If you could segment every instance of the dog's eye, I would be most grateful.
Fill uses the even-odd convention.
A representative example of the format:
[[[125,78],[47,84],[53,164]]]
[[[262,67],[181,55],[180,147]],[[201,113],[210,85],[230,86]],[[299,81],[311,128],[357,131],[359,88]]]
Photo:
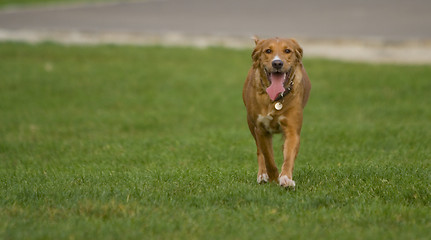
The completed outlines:
[[[292,51],[289,49],[285,49],[285,53],[290,53]]]
[[[264,51],[268,54],[269,54],[273,51],[270,49],[268,49]]]

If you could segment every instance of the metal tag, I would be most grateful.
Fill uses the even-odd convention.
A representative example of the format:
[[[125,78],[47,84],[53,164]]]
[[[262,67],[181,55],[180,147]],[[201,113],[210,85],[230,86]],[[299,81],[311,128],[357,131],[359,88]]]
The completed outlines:
[[[275,109],[277,110],[281,110],[283,106],[280,102],[277,102],[275,105]]]

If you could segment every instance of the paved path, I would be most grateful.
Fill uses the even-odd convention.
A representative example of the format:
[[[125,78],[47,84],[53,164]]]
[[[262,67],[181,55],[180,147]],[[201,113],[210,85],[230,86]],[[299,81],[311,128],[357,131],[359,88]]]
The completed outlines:
[[[126,43],[151,43],[206,46],[211,45],[243,46],[252,47],[249,38],[255,34],[265,37],[270,36],[280,36],[295,37],[303,43],[305,51],[312,55],[357,60],[408,62],[431,63],[431,1],[427,0],[308,0],[265,0],[218,0],[214,1],[194,0],[149,0],[145,1],[128,1],[83,5],[62,5],[47,7],[16,9],[5,9],[0,12],[0,40],[22,40],[31,41],[52,40],[69,43],[98,43],[103,42]],[[405,52],[400,54],[400,48]]]

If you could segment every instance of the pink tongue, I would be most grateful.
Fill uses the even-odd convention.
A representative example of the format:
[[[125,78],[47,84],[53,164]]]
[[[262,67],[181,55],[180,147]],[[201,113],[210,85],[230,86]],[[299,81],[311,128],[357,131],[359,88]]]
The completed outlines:
[[[271,73],[271,84],[266,90],[272,101],[273,101],[277,98],[279,94],[284,92],[285,90],[284,85],[283,87],[284,81],[284,74],[280,73]]]

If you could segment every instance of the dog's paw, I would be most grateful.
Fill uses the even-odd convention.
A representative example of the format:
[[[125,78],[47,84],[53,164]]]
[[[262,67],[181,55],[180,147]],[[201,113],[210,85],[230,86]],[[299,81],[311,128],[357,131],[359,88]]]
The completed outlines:
[[[269,181],[269,177],[268,174],[264,173],[259,175],[258,175],[257,179],[257,183],[259,184],[263,183],[267,183]]]
[[[287,176],[285,175],[279,177],[279,185],[286,188],[295,188],[295,181],[294,181]]]

